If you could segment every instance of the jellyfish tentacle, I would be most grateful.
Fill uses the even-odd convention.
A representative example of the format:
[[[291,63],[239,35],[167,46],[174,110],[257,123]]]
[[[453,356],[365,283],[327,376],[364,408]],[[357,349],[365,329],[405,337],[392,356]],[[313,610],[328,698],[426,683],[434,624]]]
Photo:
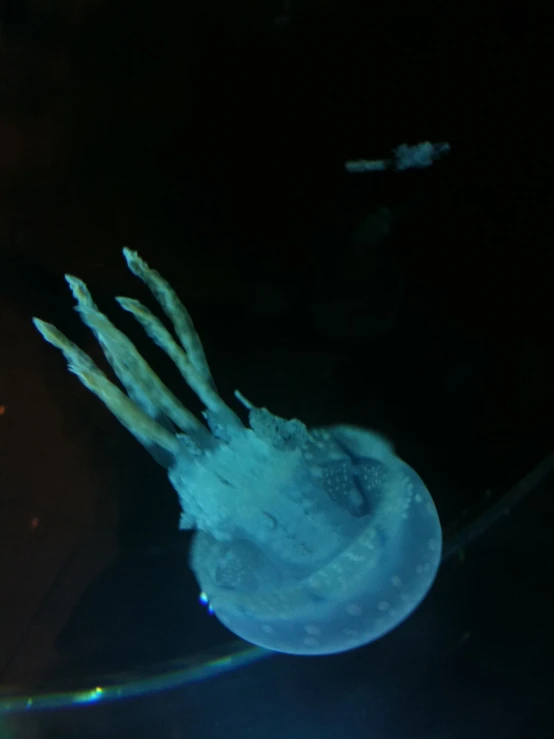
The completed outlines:
[[[147,264],[137,253],[125,247],[123,253],[130,271],[145,283],[171,322],[181,345],[181,349],[159,319],[138,301],[127,298],[117,298],[120,305],[135,316],[152,340],[165,351],[176,365],[184,379],[208,410],[204,414],[212,431],[218,438],[225,439],[229,438],[229,429],[243,429],[243,425],[235,413],[220,397],[210,371],[202,344],[189,314],[169,282]]]
[[[203,374],[199,372],[189,356],[177,343],[159,319],[155,316],[138,300],[124,297],[116,297],[117,301],[123,309],[131,313],[143,327],[146,333],[170,358],[177,367],[184,380],[197,396],[208,410],[217,413],[222,411],[229,412],[230,410],[210,384],[209,379]]]
[[[124,247],[123,253],[130,271],[145,283],[152,293],[173,325],[176,333],[182,346],[196,370],[215,391],[215,386],[202,344],[189,313],[169,283],[155,270],[150,268],[146,262],[136,252]]]
[[[179,447],[179,441],[175,435],[171,433],[152,418],[112,382],[107,377],[96,365],[92,359],[54,326],[37,318],[33,318],[33,323],[46,341],[50,343],[60,350],[67,361],[69,370],[78,376],[81,382],[103,402],[122,424],[137,438],[144,444],[156,444],[172,454],[176,454]]]
[[[169,390],[152,369],[133,344],[97,307],[85,283],[81,279],[66,274],[66,279],[77,302],[76,309],[84,323],[89,327],[97,339],[109,363],[131,399],[150,416],[155,419],[165,415],[184,432],[195,432],[204,427],[197,418],[183,406],[174,394]]]

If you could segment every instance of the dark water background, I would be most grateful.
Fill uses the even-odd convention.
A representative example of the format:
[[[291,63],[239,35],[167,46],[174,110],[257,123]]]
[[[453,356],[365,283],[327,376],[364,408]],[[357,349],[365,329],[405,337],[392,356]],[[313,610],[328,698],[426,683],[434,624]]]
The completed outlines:
[[[146,296],[125,268],[120,247],[131,246],[171,281],[195,320],[221,394],[228,400],[237,386],[253,402],[311,425],[358,424],[385,433],[428,485],[438,508],[450,554],[429,597],[409,621],[382,641],[353,653],[315,660],[277,656],[174,691],[100,707],[56,711],[12,730],[24,736],[94,737],[363,737],[539,737],[551,735],[552,483],[546,470],[525,487],[518,506],[507,496],[552,450],[553,387],[552,314],[552,184],[545,82],[550,64],[551,20],[515,5],[472,17],[463,7],[365,8],[360,3],[220,4],[198,7],[77,0],[73,3],[7,2],[0,15],[0,678],[10,693],[95,684],[96,676],[156,674],[170,659],[199,665],[226,651],[235,639],[197,604],[197,586],[187,567],[188,535],[177,533],[178,505],[164,472],[73,377],[29,323],[33,314],[54,323],[101,363],[99,350],[75,314],[62,274],[83,277],[100,305],[131,337],[176,393],[180,386],[176,371],[153,350],[111,298],[115,295]],[[425,140],[451,142],[452,154],[429,170],[355,177],[343,171],[346,159],[387,157],[393,146]],[[473,539],[472,524],[505,499],[511,512]],[[196,413],[199,404],[185,391],[181,396]]]

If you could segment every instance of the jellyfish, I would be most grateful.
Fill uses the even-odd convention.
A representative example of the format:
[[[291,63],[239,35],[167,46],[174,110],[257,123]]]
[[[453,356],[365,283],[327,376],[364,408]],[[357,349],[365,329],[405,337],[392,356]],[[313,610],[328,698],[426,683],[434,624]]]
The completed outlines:
[[[193,321],[170,284],[135,252],[123,249],[128,268],[148,286],[173,328],[173,332],[138,300],[120,297],[115,300],[139,321],[149,338],[168,355],[204,407],[202,420],[189,411],[153,371],[130,340],[97,308],[84,282],[72,276],[66,276],[82,321],[92,330],[121,386],[112,381],[91,359],[54,326],[34,317],[33,322],[44,338],[62,352],[71,370],[164,467],[181,503],[180,529],[194,529],[189,562],[199,585],[202,600],[230,631],[250,642],[270,650],[297,655],[321,655],[351,650],[376,640],[401,623],[417,607],[431,587],[440,562],[442,537],[439,519],[431,495],[416,472],[395,454],[392,444],[380,434],[348,424],[309,428],[298,419],[284,419],[250,402],[238,390],[234,393],[248,423],[219,396]]]

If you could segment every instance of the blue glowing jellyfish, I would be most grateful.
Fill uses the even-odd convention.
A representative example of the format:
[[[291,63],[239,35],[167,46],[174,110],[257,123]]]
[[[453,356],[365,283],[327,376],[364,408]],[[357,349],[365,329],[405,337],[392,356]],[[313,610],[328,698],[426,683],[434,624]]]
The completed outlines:
[[[126,393],[108,379],[92,360],[51,324],[33,319],[44,338],[62,351],[72,372],[97,395],[127,429],[152,453],[165,455],[169,478],[179,497],[182,510],[180,528],[196,530],[189,559],[205,601],[227,628],[250,642],[278,652],[315,655],[345,651],[371,642],[395,627],[414,610],[431,587],[441,558],[441,528],[432,498],[418,475],[396,455],[390,443],[377,434],[345,424],[309,430],[300,420],[285,420],[251,404],[238,391],[235,396],[248,410],[249,425],[245,425],[216,391],[199,337],[188,314],[170,285],[134,252],[123,249],[129,269],[147,285],[172,323],[177,340],[149,310],[134,299],[117,298],[120,305],[135,316],[151,339],[167,353],[204,406],[205,423],[196,418],[159,379],[131,343],[96,307],[83,281],[67,275],[82,320],[92,330]]]

